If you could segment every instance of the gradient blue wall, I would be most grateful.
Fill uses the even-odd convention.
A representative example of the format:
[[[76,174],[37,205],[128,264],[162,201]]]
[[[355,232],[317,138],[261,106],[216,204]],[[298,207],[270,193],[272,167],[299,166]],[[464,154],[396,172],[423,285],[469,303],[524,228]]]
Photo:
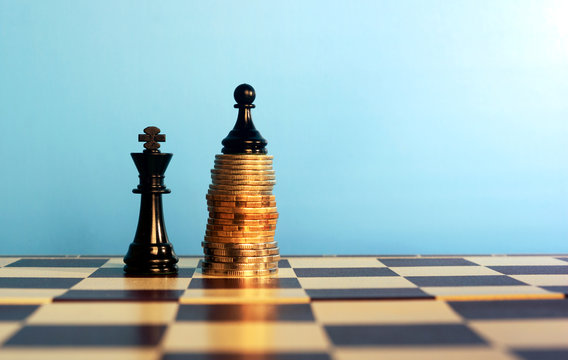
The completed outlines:
[[[246,81],[258,90],[253,118],[275,157],[278,184],[275,191],[281,215],[277,235],[283,254],[329,253],[489,253],[568,252],[568,1],[50,1],[0,0],[0,106],[2,167],[1,174],[1,254],[123,254],[134,235],[140,198],[130,192],[139,179],[129,153],[141,150],[136,136],[147,125],[158,125],[169,137],[162,149],[175,153],[165,180],[173,192],[164,199],[167,230],[178,254],[198,254],[207,216],[205,198],[213,160],[236,117],[232,93],[235,86]]]

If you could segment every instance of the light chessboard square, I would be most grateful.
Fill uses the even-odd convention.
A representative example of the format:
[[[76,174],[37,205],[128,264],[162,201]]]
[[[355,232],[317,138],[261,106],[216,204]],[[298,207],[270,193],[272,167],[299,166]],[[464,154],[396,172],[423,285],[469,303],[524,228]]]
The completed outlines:
[[[207,351],[220,352],[252,352],[267,351],[278,352],[293,351],[297,352],[324,351],[328,349],[329,343],[322,328],[317,323],[273,323],[269,322],[221,323],[195,323],[184,322],[173,324],[167,331],[163,346],[167,352],[182,351],[200,352]]]
[[[371,301],[362,300],[355,303],[352,301],[334,301],[314,302],[312,305],[313,311],[317,321],[323,324],[398,324],[459,323],[463,320],[453,309],[444,302],[428,300],[398,301],[394,300]]]

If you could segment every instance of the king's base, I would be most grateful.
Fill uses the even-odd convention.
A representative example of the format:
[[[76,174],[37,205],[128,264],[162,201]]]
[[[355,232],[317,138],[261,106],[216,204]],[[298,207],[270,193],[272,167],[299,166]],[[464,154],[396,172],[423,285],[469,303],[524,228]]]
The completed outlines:
[[[178,271],[177,265],[178,259],[173,250],[171,244],[149,245],[141,245],[136,243],[132,243],[129,248],[128,252],[124,258],[124,271],[129,275],[148,275],[152,276],[165,275],[175,275]]]
[[[171,275],[175,275],[178,273],[178,269],[177,265],[159,266],[150,265],[144,266],[139,266],[125,265],[124,270],[127,275],[135,275],[154,276]]]

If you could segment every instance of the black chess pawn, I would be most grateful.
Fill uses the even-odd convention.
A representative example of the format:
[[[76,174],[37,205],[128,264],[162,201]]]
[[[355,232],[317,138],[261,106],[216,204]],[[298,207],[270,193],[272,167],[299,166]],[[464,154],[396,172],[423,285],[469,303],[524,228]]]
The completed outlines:
[[[159,142],[165,142],[165,134],[160,134],[160,129],[156,127],[148,127],[144,129],[144,134],[139,134],[139,141],[144,142],[145,150],[141,153],[130,153],[139,173],[140,183],[133,191],[133,193],[141,194],[141,204],[138,224],[134,240],[130,245],[124,260],[124,270],[127,274],[138,275],[161,275],[176,274],[178,259],[174,252],[172,244],[169,242],[165,227],[162,206],[162,195],[172,192],[164,186],[164,174],[173,154],[169,153],[162,153],[158,150],[160,146]]]
[[[239,109],[236,123],[234,127],[222,142],[223,147],[222,154],[266,154],[267,141],[261,135],[252,122],[251,109],[256,107],[252,103],[254,102],[256,94],[254,89],[251,85],[245,84],[241,84],[234,90],[234,98],[237,103],[233,106]]]

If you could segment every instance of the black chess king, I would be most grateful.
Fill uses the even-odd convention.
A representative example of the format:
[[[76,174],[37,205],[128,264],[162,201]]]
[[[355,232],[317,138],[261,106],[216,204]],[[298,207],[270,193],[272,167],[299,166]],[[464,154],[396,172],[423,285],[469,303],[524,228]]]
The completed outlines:
[[[169,242],[164,223],[162,204],[162,195],[172,192],[164,186],[164,174],[173,154],[169,153],[162,153],[158,150],[160,146],[159,142],[165,142],[165,135],[160,133],[160,128],[151,126],[144,129],[144,134],[139,134],[139,141],[144,143],[145,150],[141,153],[130,153],[139,173],[140,184],[132,192],[141,195],[141,201],[139,218],[134,240],[130,245],[124,260],[124,270],[127,274],[136,275],[163,275],[176,274],[178,259],[174,252],[172,244]]]

